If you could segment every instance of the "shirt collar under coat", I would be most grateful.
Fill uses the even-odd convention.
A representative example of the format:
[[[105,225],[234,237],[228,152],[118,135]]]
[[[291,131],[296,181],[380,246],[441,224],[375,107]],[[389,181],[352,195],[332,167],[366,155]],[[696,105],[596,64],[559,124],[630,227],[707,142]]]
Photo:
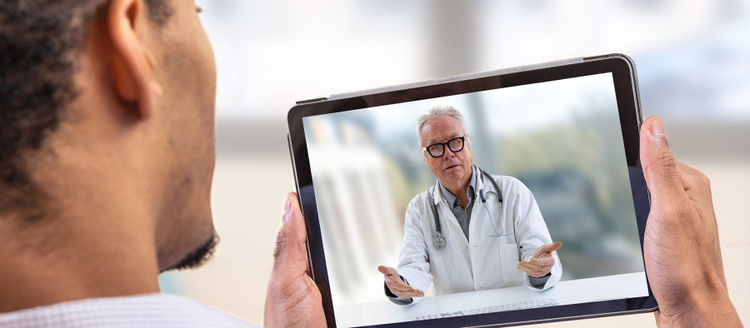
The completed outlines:
[[[472,165],[472,175],[470,185],[474,187],[474,200],[479,191],[483,189],[484,185],[484,176],[480,179],[476,178],[480,171],[479,167],[475,165]],[[440,191],[441,187],[441,183],[439,179],[438,179],[434,187],[431,191],[432,195],[433,203],[438,204],[441,199],[445,199]],[[448,205],[452,207],[452,204],[448,204]]]
[[[442,182],[438,180],[438,183],[440,187],[441,193],[447,203],[450,207],[455,208],[457,204],[460,208],[460,203],[457,196],[453,195],[442,183]],[[472,167],[472,174],[470,178],[470,183],[466,189],[467,195],[469,202],[467,205],[472,203],[475,197],[476,183],[476,170]]]

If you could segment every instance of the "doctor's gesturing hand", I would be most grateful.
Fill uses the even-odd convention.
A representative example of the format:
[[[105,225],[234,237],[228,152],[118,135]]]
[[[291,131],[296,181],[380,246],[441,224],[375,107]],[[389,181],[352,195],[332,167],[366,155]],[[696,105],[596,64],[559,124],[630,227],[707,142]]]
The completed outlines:
[[[517,268],[532,277],[537,278],[542,277],[550,273],[555,263],[552,253],[562,247],[562,243],[556,241],[555,243],[542,245],[535,251],[530,260],[525,260],[517,264]]]
[[[398,297],[403,298],[422,297],[424,296],[424,292],[418,289],[415,289],[409,285],[404,282],[401,278],[396,269],[382,265],[377,268],[384,276],[386,284],[392,293]]]

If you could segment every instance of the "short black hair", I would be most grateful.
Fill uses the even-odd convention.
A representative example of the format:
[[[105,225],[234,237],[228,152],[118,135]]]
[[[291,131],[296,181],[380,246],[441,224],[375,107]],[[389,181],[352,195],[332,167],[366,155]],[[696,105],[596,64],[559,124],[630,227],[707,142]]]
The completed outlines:
[[[26,161],[26,156],[40,149],[48,136],[56,130],[65,118],[68,107],[78,94],[74,81],[79,55],[83,50],[88,27],[94,18],[107,8],[111,0],[9,0],[0,2],[0,214],[12,211],[33,208],[37,202],[36,198],[42,197],[41,189],[30,180],[29,166],[33,164]],[[172,14],[172,8],[168,0],[144,0],[151,19],[159,26],[163,26]]]

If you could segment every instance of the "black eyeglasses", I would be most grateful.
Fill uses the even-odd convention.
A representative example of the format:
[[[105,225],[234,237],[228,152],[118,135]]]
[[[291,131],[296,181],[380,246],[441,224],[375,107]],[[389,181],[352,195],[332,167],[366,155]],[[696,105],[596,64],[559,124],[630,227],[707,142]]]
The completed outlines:
[[[458,137],[451,139],[445,143],[436,143],[423,148],[422,150],[428,152],[433,158],[438,158],[444,155],[445,151],[445,145],[453,152],[459,152],[463,150],[465,137]]]

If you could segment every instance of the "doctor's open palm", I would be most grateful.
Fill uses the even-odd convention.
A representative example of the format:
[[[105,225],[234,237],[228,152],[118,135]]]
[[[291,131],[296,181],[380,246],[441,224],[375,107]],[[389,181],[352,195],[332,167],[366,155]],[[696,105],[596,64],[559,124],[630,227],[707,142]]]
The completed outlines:
[[[553,266],[554,266],[555,262],[552,252],[556,251],[562,247],[562,243],[556,241],[555,243],[542,245],[537,249],[529,260],[525,260],[517,264],[517,268],[532,277],[538,278],[546,275],[550,273]]]
[[[418,289],[415,289],[402,280],[396,269],[382,265],[377,268],[384,276],[386,284],[390,290],[393,294],[400,298],[424,297],[424,292]]]

